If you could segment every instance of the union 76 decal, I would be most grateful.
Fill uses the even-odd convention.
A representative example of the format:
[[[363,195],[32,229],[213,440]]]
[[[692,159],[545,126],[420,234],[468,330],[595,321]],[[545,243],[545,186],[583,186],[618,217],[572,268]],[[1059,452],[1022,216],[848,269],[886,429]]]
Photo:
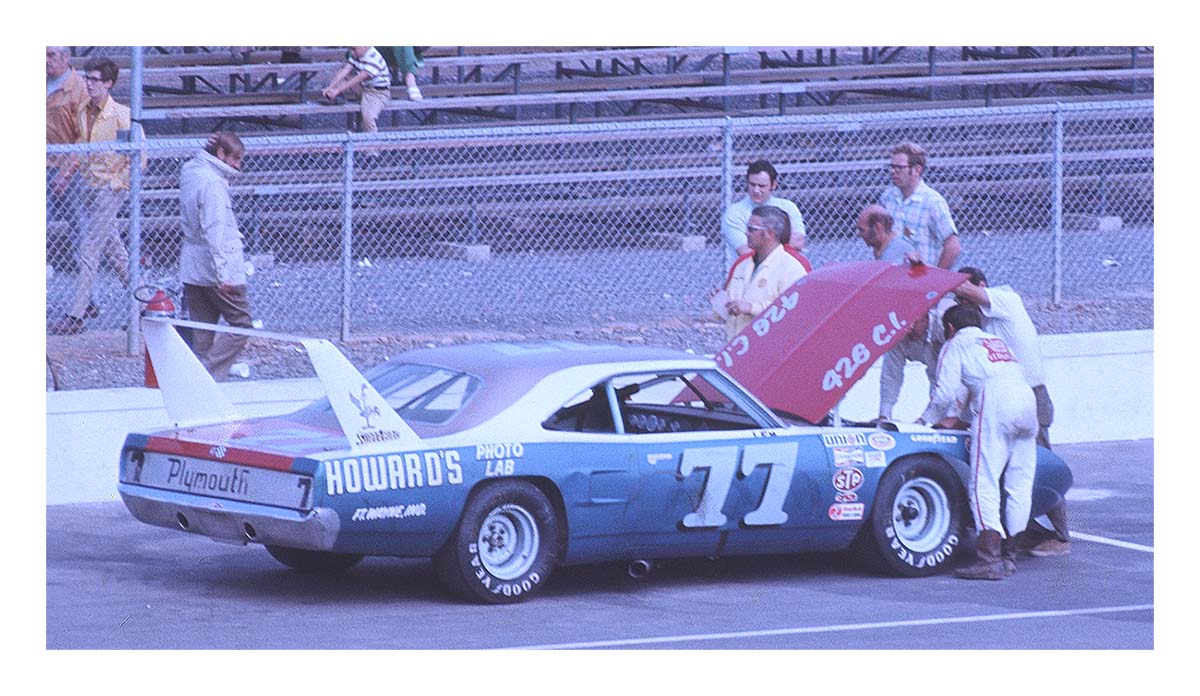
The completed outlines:
[[[734,480],[739,477],[746,478],[759,466],[768,466],[766,486],[759,506],[744,516],[742,523],[748,526],[763,526],[783,524],[789,518],[782,508],[792,480],[798,449],[797,442],[780,442],[774,443],[748,445],[742,450],[739,464],[739,446],[729,446],[706,448],[688,448],[681,453],[678,474],[680,481],[699,469],[709,469],[699,502],[694,512],[687,514],[680,523],[686,528],[702,528],[719,527],[725,524],[727,517],[721,512]]]

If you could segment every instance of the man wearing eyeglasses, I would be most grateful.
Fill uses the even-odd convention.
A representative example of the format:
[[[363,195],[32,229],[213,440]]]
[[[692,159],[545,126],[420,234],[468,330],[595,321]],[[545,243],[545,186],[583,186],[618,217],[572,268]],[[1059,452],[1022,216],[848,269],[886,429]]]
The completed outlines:
[[[86,223],[79,256],[79,272],[72,301],[65,316],[49,328],[53,334],[77,334],[83,332],[85,318],[97,316],[98,312],[90,297],[102,258],[106,259],[124,285],[129,285],[129,256],[118,230],[117,217],[129,193],[129,156],[120,152],[102,151],[71,159],[70,170],[79,172],[82,178],[86,217]],[[118,67],[108,58],[96,58],[85,63],[83,77],[88,99],[77,111],[78,143],[93,143],[116,141],[119,131],[131,129],[131,110],[110,97],[110,92],[118,78]]]
[[[922,178],[926,168],[927,155],[923,148],[911,143],[901,143],[893,149],[889,166],[892,186],[886,188],[880,197],[880,202],[894,218],[894,230],[913,242],[925,263],[936,262],[940,268],[949,270],[962,252],[956,228],[947,203],[943,196],[923,182]]]

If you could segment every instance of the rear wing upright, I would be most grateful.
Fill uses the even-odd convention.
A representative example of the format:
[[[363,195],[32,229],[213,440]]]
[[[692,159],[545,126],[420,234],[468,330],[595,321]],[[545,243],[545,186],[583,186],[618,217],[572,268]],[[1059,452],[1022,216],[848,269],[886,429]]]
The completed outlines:
[[[265,331],[160,317],[143,317],[142,330],[168,415],[177,428],[230,421],[242,417],[174,327],[181,327],[247,336],[302,345],[306,351],[352,451],[387,443],[402,448],[415,447],[421,439],[353,365],[330,341]]]

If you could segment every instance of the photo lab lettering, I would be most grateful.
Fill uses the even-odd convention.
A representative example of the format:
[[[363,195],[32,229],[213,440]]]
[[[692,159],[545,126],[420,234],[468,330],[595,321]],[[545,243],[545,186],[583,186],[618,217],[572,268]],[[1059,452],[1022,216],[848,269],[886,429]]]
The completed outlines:
[[[524,447],[522,443],[500,443],[496,444],[476,445],[476,459],[485,464],[485,477],[512,476],[516,469],[516,460],[524,457]]]

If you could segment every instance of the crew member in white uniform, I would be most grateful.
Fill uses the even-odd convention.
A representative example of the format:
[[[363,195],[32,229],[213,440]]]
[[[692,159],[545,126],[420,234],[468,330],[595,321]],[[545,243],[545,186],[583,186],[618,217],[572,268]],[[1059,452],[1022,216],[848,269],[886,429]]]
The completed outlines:
[[[968,302],[978,307],[984,318],[983,329],[1001,337],[1017,357],[1035,397],[1039,427],[1037,442],[1041,447],[1051,448],[1048,431],[1053,421],[1054,409],[1047,387],[1037,332],[1020,296],[1008,286],[991,287],[983,271],[974,267],[961,267],[958,272],[968,275],[968,280],[953,291],[960,302]],[[1039,557],[1065,556],[1070,553],[1070,536],[1065,500],[1046,513],[1050,531],[1037,521],[1032,521],[1022,540],[1022,548],[1031,555]]]
[[[1036,436],[1038,428],[1035,400],[1018,361],[1003,340],[982,330],[982,316],[977,308],[964,304],[948,308],[942,319],[947,340],[940,353],[934,393],[921,421],[950,425],[961,419],[968,422],[971,438],[968,495],[979,535],[976,547],[978,562],[956,571],[958,578],[999,580],[1015,571],[1015,564],[1006,552],[1004,541],[1023,531],[1029,521],[1036,464]],[[1001,476],[1007,500],[1001,509]]]

